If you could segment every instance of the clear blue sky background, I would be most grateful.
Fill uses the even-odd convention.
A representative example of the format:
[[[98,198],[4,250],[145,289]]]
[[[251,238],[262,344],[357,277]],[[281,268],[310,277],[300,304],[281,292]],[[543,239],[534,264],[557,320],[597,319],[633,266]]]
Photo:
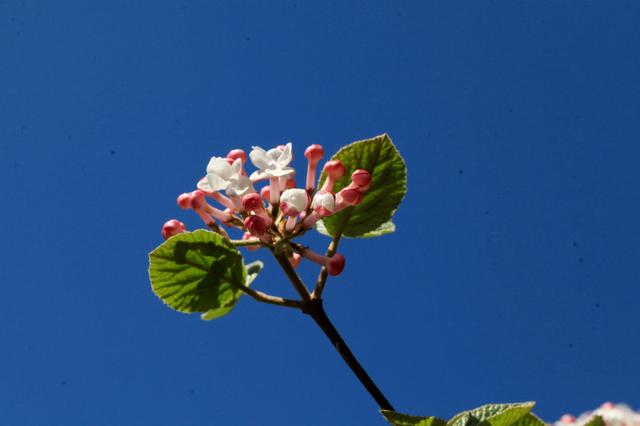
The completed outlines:
[[[408,162],[410,191],[396,216],[398,232],[380,239],[346,241],[341,249],[349,261],[344,274],[331,282],[326,292],[326,310],[367,369],[399,411],[444,417],[487,402],[536,400],[540,416],[551,421],[565,412],[582,412],[610,399],[640,406],[639,244],[640,184],[640,4],[636,1],[452,1],[220,2],[198,1],[5,1],[0,2],[0,184],[2,189],[0,275],[3,302],[0,311],[0,425],[384,425],[373,402],[310,319],[298,313],[243,299],[229,317],[210,323],[168,309],[151,293],[147,275],[147,253],[161,242],[160,226],[173,216],[196,228],[199,219],[175,206],[176,194],[193,188],[211,156],[257,144],[266,148],[291,140],[297,151],[296,165],[304,167],[302,151],[309,143],[322,143],[330,153],[351,141],[388,132]],[[293,295],[280,270],[271,260],[254,286],[275,293]],[[320,236],[304,240],[320,250],[328,241]],[[307,280],[315,277],[314,267],[301,270]]]

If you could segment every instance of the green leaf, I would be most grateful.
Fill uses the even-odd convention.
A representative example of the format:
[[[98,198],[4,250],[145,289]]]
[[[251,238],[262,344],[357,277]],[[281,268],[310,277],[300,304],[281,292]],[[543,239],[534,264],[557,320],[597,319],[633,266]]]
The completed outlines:
[[[428,417],[414,416],[403,414],[396,412],[388,410],[380,410],[383,415],[387,421],[391,424],[395,426],[446,426],[446,421],[442,419],[435,417]]]
[[[390,220],[389,220],[373,231],[364,234],[358,237],[361,238],[367,238],[381,236],[394,232],[396,228],[394,223]],[[328,231],[322,220],[318,220],[315,225],[316,230],[320,233],[327,236],[332,237],[332,236]]]
[[[364,195],[363,200],[358,206],[350,207],[323,219],[323,224],[328,235],[333,236],[340,234],[349,237],[362,237],[383,235],[393,230],[388,224],[383,231],[379,231],[381,226],[389,222],[406,193],[406,164],[387,134],[383,134],[370,139],[354,142],[340,149],[331,159],[338,159],[344,164],[346,171],[345,175],[337,181],[333,191],[337,192],[351,183],[351,173],[358,169],[364,169],[370,172],[372,177],[372,186]],[[321,176],[319,186],[321,187],[326,177],[324,172]]]
[[[598,415],[596,415],[583,426],[605,426],[605,423],[602,416]]]
[[[167,305],[180,312],[205,312],[219,309],[217,316],[227,314],[240,296],[239,287],[247,283],[247,273],[240,252],[227,240],[218,234],[203,230],[178,234],[170,238],[149,254],[150,267],[149,272],[153,292]]]
[[[513,426],[547,426],[545,422],[532,413],[528,413],[528,414],[522,417],[516,422],[511,425]]]
[[[208,321],[219,318],[225,315],[231,311],[237,302],[238,298],[245,293],[238,289],[237,288],[236,295],[236,299],[231,303],[227,306],[211,309],[201,314],[201,320]],[[246,265],[247,277],[245,284],[248,288],[258,275],[261,270],[264,266],[263,262],[258,260]]]
[[[526,402],[522,403],[500,404],[490,404],[479,407],[475,409],[460,413],[447,422],[447,426],[474,426],[480,424],[494,426],[509,426],[513,424],[529,413],[535,404],[534,402]]]

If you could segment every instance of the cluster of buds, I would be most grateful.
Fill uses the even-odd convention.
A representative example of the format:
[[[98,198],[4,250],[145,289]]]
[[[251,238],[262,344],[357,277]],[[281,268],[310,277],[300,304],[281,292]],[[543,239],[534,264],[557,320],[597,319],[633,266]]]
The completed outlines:
[[[288,143],[269,150],[254,146],[248,157],[242,149],[235,149],[229,152],[226,157],[212,157],[207,165],[206,174],[197,184],[196,190],[178,196],[177,203],[181,208],[193,210],[209,228],[228,236],[216,223],[237,228],[243,232],[242,240],[247,240],[249,250],[263,246],[274,247],[281,242],[285,243],[309,230],[318,220],[361,203],[365,194],[371,186],[371,174],[366,170],[357,170],[352,173],[350,184],[338,191],[334,190],[337,181],[345,175],[346,169],[341,160],[332,160],[325,163],[322,170],[327,177],[320,189],[316,188],[318,165],[324,156],[323,146],[315,144],[310,146],[304,152],[308,164],[304,188],[298,188],[294,180],[295,170],[289,166],[293,158],[292,145]],[[295,268],[303,257],[324,266],[329,274],[337,275],[344,269],[345,258],[339,252],[328,258],[298,245],[291,245],[293,250],[289,260]],[[187,230],[183,224],[175,219],[166,223],[161,233],[165,239]],[[249,175],[245,170],[247,159],[258,169]],[[255,185],[262,181],[269,182],[257,191]],[[215,201],[219,207],[209,204],[208,199]]]
[[[635,411],[625,404],[617,404],[610,402],[606,402],[595,410],[581,414],[577,417],[567,413],[552,425],[557,426],[582,426],[588,423],[594,416],[598,415],[602,417],[606,426],[640,426],[640,412]]]

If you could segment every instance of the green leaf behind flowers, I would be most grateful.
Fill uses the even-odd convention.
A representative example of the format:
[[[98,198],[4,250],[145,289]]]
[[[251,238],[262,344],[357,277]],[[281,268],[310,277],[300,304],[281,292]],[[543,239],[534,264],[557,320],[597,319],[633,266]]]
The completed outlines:
[[[341,189],[349,185],[351,181],[351,174],[358,169],[368,170],[372,177],[372,183],[370,189],[364,194],[363,201],[357,206],[347,208],[322,220],[322,224],[318,226],[319,231],[331,236],[341,234],[348,237],[369,237],[382,235],[392,232],[395,228],[390,220],[406,193],[407,175],[405,162],[391,141],[388,135],[384,134],[370,139],[354,142],[342,148],[333,156],[332,161],[338,159],[344,164],[346,171],[345,175],[337,181],[334,189],[336,193]],[[323,173],[320,179],[319,188],[323,184],[327,176]]]

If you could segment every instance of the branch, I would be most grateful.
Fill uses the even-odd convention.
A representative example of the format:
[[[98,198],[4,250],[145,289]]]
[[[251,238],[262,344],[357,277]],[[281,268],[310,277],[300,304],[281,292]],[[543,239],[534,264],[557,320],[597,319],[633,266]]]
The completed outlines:
[[[380,409],[395,411],[391,404],[370,377],[358,361],[329,319],[324,310],[321,299],[315,299],[306,303],[303,309],[304,313],[312,317],[325,334],[335,348],[349,367],[376,402]]]
[[[284,253],[279,251],[275,249],[271,249],[274,256],[287,275],[296,290],[304,302],[307,302],[311,300],[310,294],[307,288],[300,278],[295,270]]]

